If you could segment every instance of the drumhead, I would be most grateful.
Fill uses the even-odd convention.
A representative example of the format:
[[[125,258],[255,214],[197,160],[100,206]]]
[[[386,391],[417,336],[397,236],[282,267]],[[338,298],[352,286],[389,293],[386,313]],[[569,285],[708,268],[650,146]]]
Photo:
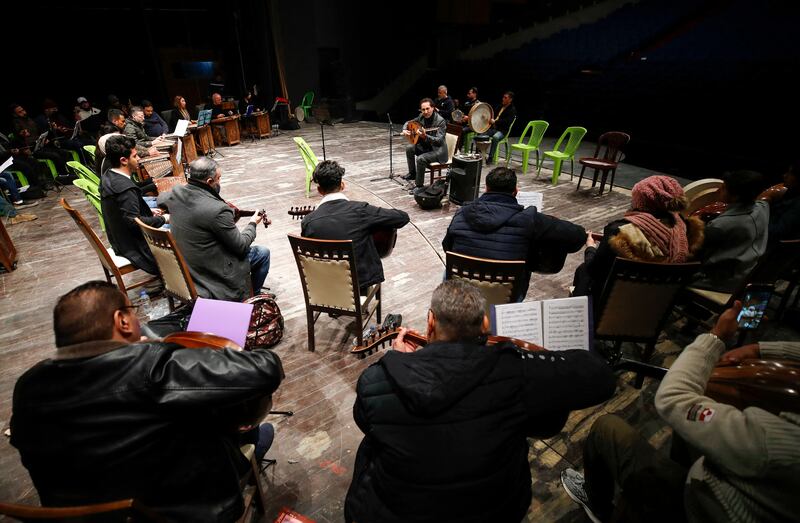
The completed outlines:
[[[296,119],[300,122],[304,121],[305,117],[305,113],[303,108],[299,106],[297,107],[296,107],[294,111]]]
[[[477,133],[484,133],[490,129],[491,125],[490,121],[493,117],[493,110],[490,104],[482,102],[479,102],[472,107],[469,113],[469,124],[473,131]]]
[[[461,122],[461,121],[464,116],[463,112],[461,110],[457,109],[451,113],[451,117],[452,121],[457,122]]]

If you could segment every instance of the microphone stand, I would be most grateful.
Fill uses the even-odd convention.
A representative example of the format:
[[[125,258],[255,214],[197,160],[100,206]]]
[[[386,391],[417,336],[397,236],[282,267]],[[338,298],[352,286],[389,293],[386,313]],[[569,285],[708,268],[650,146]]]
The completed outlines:
[[[325,141],[324,134],[324,126],[323,122],[320,118],[319,121],[321,133],[322,142],[323,154],[323,160],[327,160],[326,155]]]
[[[395,175],[393,172],[393,138],[394,132],[393,125],[390,114],[387,113],[389,137],[389,150],[390,170],[388,178],[389,180],[393,180],[401,185],[406,185],[403,183],[395,180]],[[382,177],[370,179],[369,181],[377,181],[386,179]]]

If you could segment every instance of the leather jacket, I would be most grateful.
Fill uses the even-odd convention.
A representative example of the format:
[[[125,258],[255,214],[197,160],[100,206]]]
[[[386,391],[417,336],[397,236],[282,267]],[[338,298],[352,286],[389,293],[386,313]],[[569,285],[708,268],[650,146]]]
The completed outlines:
[[[238,479],[248,466],[237,441],[237,426],[254,416],[246,404],[267,398],[278,386],[284,374],[279,357],[269,350],[240,351],[185,348],[160,342],[127,345],[105,339],[59,348],[55,356],[36,365],[19,378],[14,391],[11,442],[19,451],[44,506],[67,506],[134,498],[168,518],[183,521],[235,521],[244,510]]]

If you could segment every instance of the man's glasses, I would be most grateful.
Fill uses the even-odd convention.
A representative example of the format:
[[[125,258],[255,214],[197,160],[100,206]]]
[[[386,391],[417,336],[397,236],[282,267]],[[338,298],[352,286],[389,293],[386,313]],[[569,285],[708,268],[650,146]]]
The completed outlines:
[[[115,310],[133,309],[132,310],[136,311],[139,309],[140,305],[136,305],[132,304],[130,305],[126,305],[121,307]]]

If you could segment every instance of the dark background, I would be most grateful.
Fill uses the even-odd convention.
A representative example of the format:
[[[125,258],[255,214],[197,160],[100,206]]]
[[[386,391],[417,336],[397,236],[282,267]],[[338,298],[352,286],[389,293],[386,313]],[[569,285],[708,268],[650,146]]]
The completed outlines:
[[[726,169],[754,168],[776,178],[797,155],[797,81],[800,65],[798,30],[800,9],[795,2],[735,0],[548,1],[526,0],[407,1],[403,2],[226,0],[214,3],[162,0],[101,7],[82,1],[5,5],[3,102],[24,104],[33,117],[40,112],[44,97],[54,98],[68,117],[78,96],[85,96],[104,109],[108,93],[136,103],[147,97],[161,110],[171,108],[173,95],[182,94],[191,106],[205,102],[213,74],[224,76],[225,94],[238,99],[246,88],[257,84],[262,103],[268,107],[281,92],[276,52],[282,53],[287,91],[293,107],[309,89],[329,108],[333,117],[386,122],[388,112],[398,124],[414,116],[420,97],[435,97],[437,85],[446,83],[452,96],[463,100],[468,86],[478,86],[481,100],[497,105],[504,90],[514,90],[519,117],[515,130],[518,135],[529,119],[549,120],[549,135],[557,136],[567,125],[587,126],[589,141],[609,130],[624,130],[633,136],[627,155],[630,163],[690,178],[717,176]],[[513,44],[517,32],[535,27],[541,37]],[[7,131],[9,111],[5,111],[0,130]],[[486,42],[495,42],[487,55],[480,54]],[[416,64],[417,74],[403,74]],[[376,97],[378,104],[363,104]]]

